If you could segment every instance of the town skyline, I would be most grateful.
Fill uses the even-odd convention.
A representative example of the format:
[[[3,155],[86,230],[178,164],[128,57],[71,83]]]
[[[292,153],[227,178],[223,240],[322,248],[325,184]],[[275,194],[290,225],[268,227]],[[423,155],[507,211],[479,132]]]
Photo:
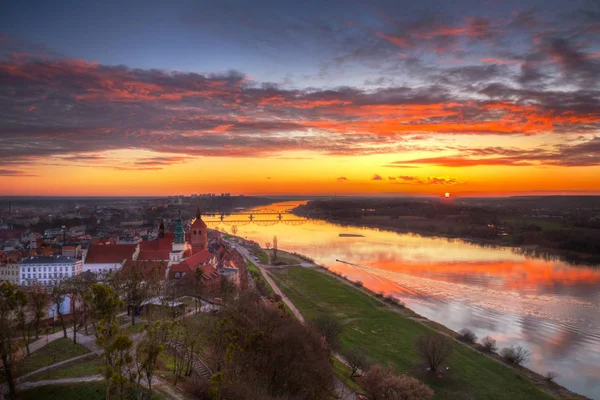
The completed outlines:
[[[0,143],[4,151],[0,168],[0,195],[95,196],[147,196],[209,192],[255,195],[437,195],[480,196],[600,194],[600,6],[594,1],[531,1],[525,6],[516,1],[460,1],[447,8],[438,0],[415,3],[382,1],[369,2],[307,2],[284,5],[270,0],[243,4],[235,2],[162,3],[108,2],[102,6],[65,2],[60,9],[40,1],[28,1],[8,5],[0,17]]]

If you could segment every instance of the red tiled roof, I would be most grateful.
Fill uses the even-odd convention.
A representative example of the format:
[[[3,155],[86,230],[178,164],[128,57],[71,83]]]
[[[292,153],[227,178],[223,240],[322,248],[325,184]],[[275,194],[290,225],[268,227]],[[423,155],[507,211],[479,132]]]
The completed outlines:
[[[141,261],[137,260],[126,263],[122,270],[126,271],[133,268],[134,268],[141,273],[142,277],[146,277],[146,276],[154,271],[156,271],[160,280],[164,280],[165,278],[167,263],[162,261]]]
[[[173,272],[186,272],[188,273],[194,271],[199,267],[209,262],[214,255],[207,250],[203,250],[195,254],[178,264],[173,265],[170,270]]]
[[[168,250],[141,250],[138,255],[137,260],[141,261],[154,260],[169,260],[170,256],[170,249]]]
[[[205,222],[200,218],[201,219],[195,219],[191,226],[191,228],[197,228],[195,229],[202,228],[206,228],[207,226]]]
[[[166,232],[164,237],[148,241],[144,241],[140,242],[140,251],[151,250],[166,250],[171,251],[172,245],[174,238],[174,233],[170,232]]]
[[[114,244],[94,243],[89,247],[85,261],[86,264],[95,263],[118,263],[124,260],[130,261],[136,249],[136,244]]]

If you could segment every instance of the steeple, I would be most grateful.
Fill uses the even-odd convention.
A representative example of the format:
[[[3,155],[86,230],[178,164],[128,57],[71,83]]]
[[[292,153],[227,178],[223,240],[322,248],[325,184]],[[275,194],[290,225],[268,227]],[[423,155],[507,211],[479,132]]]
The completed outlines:
[[[181,213],[179,211],[179,215],[174,233],[174,243],[180,244],[184,244],[185,238],[185,234],[181,217]]]
[[[200,209],[198,206],[196,213],[196,219],[201,219],[201,214]]]
[[[165,227],[163,222],[161,219],[161,222],[159,226],[159,238],[163,238],[165,235]]]

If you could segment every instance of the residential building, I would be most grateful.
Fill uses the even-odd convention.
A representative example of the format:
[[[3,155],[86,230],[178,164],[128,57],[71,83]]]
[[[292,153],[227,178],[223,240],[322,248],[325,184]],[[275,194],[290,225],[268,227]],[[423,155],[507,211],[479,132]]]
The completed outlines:
[[[19,285],[27,285],[33,282],[41,282],[46,285],[51,285],[54,281],[65,279],[82,273],[82,261],[75,258],[58,255],[52,256],[33,256],[25,258],[19,262]]]

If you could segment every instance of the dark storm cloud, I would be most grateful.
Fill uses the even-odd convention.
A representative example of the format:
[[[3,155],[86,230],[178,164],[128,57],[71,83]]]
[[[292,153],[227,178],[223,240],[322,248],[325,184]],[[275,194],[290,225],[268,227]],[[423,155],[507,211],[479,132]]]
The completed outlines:
[[[525,150],[496,147],[492,147],[472,149],[464,149],[459,155],[413,159],[409,160],[397,161],[387,166],[401,166],[414,164],[423,165],[432,165],[448,167],[468,167],[489,165],[508,166],[550,165],[568,167],[575,167],[596,166],[600,165],[600,137],[595,137],[591,139],[577,144],[556,146],[545,150]]]
[[[0,176],[17,177],[27,177],[36,176],[26,172],[18,170],[4,169],[0,169]]]
[[[478,135],[595,134],[600,128],[600,50],[598,43],[600,8],[593,1],[578,9],[560,2],[538,2],[537,7],[492,10],[496,5],[481,6],[477,1],[459,1],[437,13],[434,0],[400,5],[391,1],[360,2],[310,1],[285,6],[275,1],[244,3],[226,1],[199,5],[185,13],[186,28],[217,35],[220,39],[245,45],[276,58],[317,64],[327,79],[310,77],[305,87],[290,87],[290,83],[303,84],[299,71],[286,71],[285,83],[259,82],[236,70],[219,74],[137,69],[64,58],[47,46],[19,43],[9,36],[0,36],[0,132],[0,146],[5,152],[3,164],[18,166],[42,160],[58,163],[94,161],[110,168],[158,168],[183,161],[184,156],[262,157],[289,151],[308,151],[338,155],[366,155],[448,149],[419,145],[418,141],[434,135]],[[572,147],[535,154],[508,154],[506,149],[490,148],[491,154],[464,153],[454,157],[429,157],[402,163],[407,168],[423,163],[446,165],[527,165],[531,164],[592,165],[590,147]],[[106,152],[127,149],[165,153],[165,157],[133,160],[128,165],[115,165]],[[346,74],[354,78],[345,86],[329,85],[329,78]]]

